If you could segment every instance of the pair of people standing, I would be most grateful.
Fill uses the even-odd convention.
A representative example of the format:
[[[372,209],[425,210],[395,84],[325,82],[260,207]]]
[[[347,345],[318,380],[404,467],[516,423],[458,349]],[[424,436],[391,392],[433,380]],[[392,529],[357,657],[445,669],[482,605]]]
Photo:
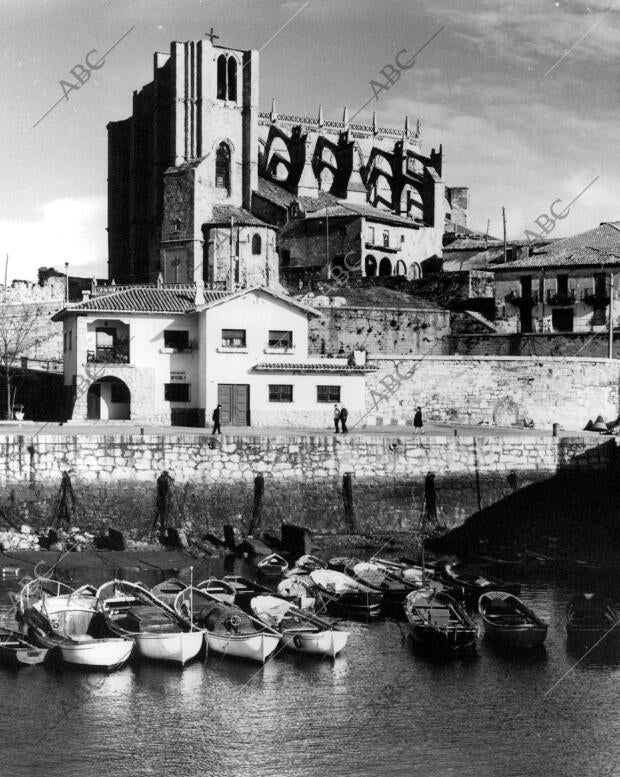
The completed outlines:
[[[339,433],[340,430],[339,425],[341,426],[342,433],[344,434],[348,433],[346,423],[348,416],[348,410],[344,407],[340,408],[338,404],[334,404],[334,416],[335,432]]]

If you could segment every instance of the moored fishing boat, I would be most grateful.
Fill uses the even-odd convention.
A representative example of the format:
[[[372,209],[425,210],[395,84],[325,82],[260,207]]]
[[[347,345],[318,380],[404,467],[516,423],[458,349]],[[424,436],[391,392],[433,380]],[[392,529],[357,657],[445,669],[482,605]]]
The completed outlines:
[[[285,573],[289,566],[287,561],[280,555],[273,553],[259,560],[256,566],[259,573],[268,576],[277,576]]]
[[[261,621],[245,612],[235,605],[231,605],[220,601],[204,590],[188,587],[178,595],[175,605],[176,612],[189,618],[206,632],[206,639],[209,649],[224,656],[253,660],[262,663],[275,651],[280,641],[281,636],[279,632]]]
[[[581,593],[572,597],[567,607],[566,628],[568,637],[574,639],[593,641],[599,640],[606,636],[616,638],[620,637],[620,619],[611,599],[592,593]]]
[[[286,647],[299,652],[325,656],[335,658],[345,647],[348,639],[349,633],[333,626],[330,622],[313,614],[295,607],[292,603],[277,597],[261,595],[253,599],[251,604],[254,614],[263,622],[273,626],[281,633],[283,642]]]
[[[532,648],[542,645],[546,637],[549,625],[541,619],[517,597],[509,593],[498,591],[481,594],[478,604],[478,609],[482,619],[485,635],[489,639],[501,645],[519,648]]]
[[[148,659],[178,663],[183,665],[199,654],[204,641],[204,632],[179,615],[173,607],[160,600],[150,591],[139,584],[123,580],[113,580],[102,585],[97,592],[97,607],[104,617],[110,630],[114,633],[134,641],[140,656]]]
[[[294,575],[287,575],[277,586],[276,590],[278,597],[283,598],[303,610],[314,610],[317,602],[316,588],[308,574],[296,574]]]
[[[413,592],[406,597],[404,608],[406,617],[409,623],[410,634],[415,643],[425,648],[451,654],[470,649],[475,646],[477,631],[476,625],[463,609],[445,592],[436,592],[428,589]]]
[[[20,592],[18,602],[18,616],[27,628],[28,636],[38,645],[49,650],[57,649],[66,663],[85,668],[111,670],[118,669],[128,661],[133,649],[133,641],[109,632],[96,612],[96,599],[92,594],[93,589],[86,587],[76,590],[65,584],[47,579],[36,578],[25,585]]]
[[[216,578],[209,578],[200,582],[195,586],[198,588],[205,591],[220,601],[229,604],[235,603],[236,594],[236,590],[235,586],[225,580],[221,580]]]
[[[503,591],[518,596],[521,590],[520,583],[503,581],[486,576],[479,570],[475,568],[468,568],[464,565],[456,563],[447,563],[444,568],[444,578],[448,584],[456,588],[460,588],[464,596],[477,598],[483,593],[491,591]]]
[[[235,594],[234,603],[247,613],[251,611],[250,604],[252,597],[262,594],[273,594],[273,590],[261,584],[243,576],[231,575],[227,575],[221,580],[233,588]]]
[[[322,569],[327,568],[327,562],[324,561],[316,556],[309,554],[301,556],[296,562],[296,568],[305,572],[308,573],[317,569]]]
[[[18,632],[7,629],[0,629],[0,664],[12,667],[19,667],[25,665],[33,665],[43,663],[49,652],[47,648],[39,647],[28,641],[23,635]]]
[[[429,566],[423,567],[418,564],[398,562],[381,558],[373,557],[371,560],[373,564],[383,568],[393,577],[416,587],[423,587],[428,580],[435,578],[435,569]]]
[[[328,613],[351,617],[374,618],[380,615],[383,598],[383,594],[343,573],[334,570],[324,569],[311,571],[310,578],[319,590]]]
[[[150,590],[155,597],[166,604],[172,607],[177,596],[180,591],[185,590],[186,584],[176,578],[169,578],[152,587]]]

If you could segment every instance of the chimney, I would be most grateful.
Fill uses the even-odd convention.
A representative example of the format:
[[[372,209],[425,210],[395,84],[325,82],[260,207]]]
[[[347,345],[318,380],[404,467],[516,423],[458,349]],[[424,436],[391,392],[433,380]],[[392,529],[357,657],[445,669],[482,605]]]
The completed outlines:
[[[194,303],[196,308],[204,305],[206,301],[204,290],[204,281],[200,280],[196,280],[195,296]]]
[[[91,292],[90,290],[82,290],[82,302],[85,302],[90,300]]]

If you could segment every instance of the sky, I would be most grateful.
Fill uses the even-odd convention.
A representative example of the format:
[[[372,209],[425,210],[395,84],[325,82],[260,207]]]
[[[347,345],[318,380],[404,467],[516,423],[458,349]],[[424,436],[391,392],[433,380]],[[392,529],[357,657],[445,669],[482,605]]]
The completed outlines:
[[[523,238],[524,230],[537,231],[536,221],[559,198],[564,205],[577,197],[568,214],[548,229],[550,238],[571,235],[620,217],[620,145],[618,141],[620,0],[591,0],[587,5],[577,0],[383,0],[42,0],[2,0],[3,23],[0,30],[2,58],[0,140],[4,184],[0,188],[0,271],[8,270],[8,278],[36,279],[37,268],[52,266],[75,275],[107,276],[106,192],[107,162],[107,122],[126,118],[131,112],[132,92],[152,80],[153,52],[168,52],[172,40],[200,39],[213,25],[222,45],[260,50],[260,109],[268,111],[275,96],[278,112],[313,117],[322,102],[326,119],[341,119],[345,104],[352,115],[369,103],[354,121],[365,124],[376,110],[380,125],[402,127],[405,115],[421,121],[424,152],[443,144],[445,185],[470,187],[470,227],[502,236],[502,206],[506,209],[508,238]],[[374,99],[370,81],[387,83],[381,73],[403,49],[413,54],[438,32],[409,70]],[[76,90],[69,85],[91,51],[89,62],[101,65]],[[118,42],[101,64],[97,57]]]

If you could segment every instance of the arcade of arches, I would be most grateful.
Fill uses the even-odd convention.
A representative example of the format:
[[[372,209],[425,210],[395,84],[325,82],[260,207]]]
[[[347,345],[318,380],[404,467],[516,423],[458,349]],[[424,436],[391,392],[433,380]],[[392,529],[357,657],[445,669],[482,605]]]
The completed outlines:
[[[382,257],[378,263],[374,255],[367,255],[365,259],[364,268],[366,277],[374,277],[378,276],[383,277],[393,275],[405,276],[411,279],[417,279],[423,276],[420,265],[416,262],[412,262],[408,268],[404,260],[397,260],[393,265],[391,260],[387,257]]]

